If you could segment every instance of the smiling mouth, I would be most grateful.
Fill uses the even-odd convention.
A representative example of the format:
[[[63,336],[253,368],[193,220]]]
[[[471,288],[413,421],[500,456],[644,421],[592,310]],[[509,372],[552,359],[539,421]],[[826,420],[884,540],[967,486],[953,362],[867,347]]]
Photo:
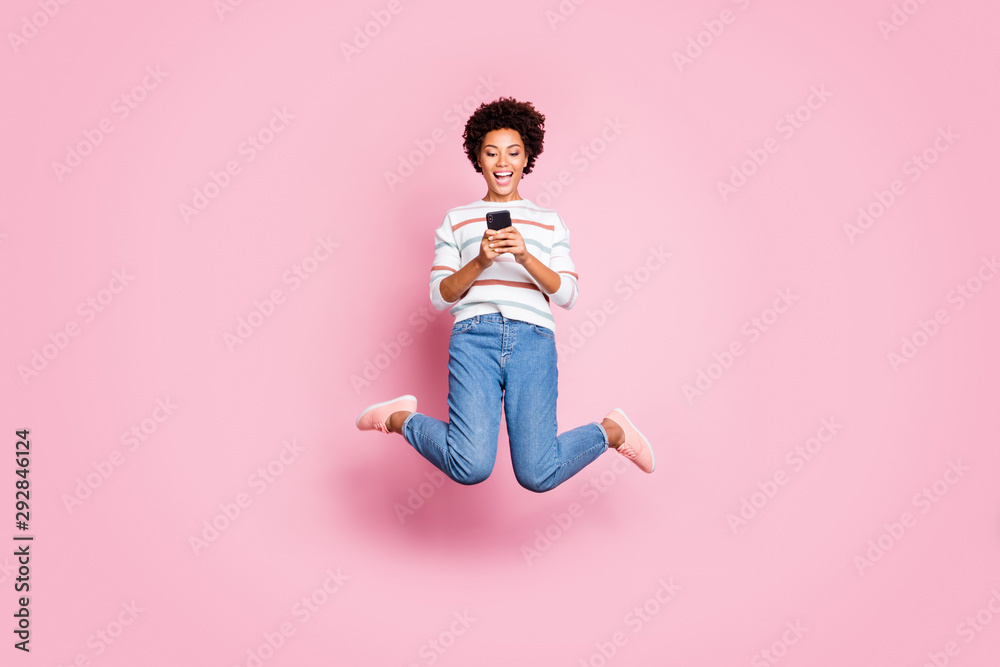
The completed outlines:
[[[494,176],[496,181],[501,185],[508,184],[511,180],[514,172],[506,171],[504,172],[494,172]]]

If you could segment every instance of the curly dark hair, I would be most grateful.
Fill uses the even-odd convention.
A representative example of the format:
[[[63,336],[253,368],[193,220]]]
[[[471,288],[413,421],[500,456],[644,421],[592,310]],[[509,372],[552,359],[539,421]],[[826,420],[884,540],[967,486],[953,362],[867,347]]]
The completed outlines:
[[[467,155],[478,173],[482,173],[478,160],[485,135],[493,130],[510,129],[517,131],[521,136],[527,156],[527,162],[521,174],[529,174],[537,157],[543,150],[544,128],[545,116],[538,112],[530,102],[521,102],[509,97],[502,97],[492,102],[481,104],[468,120],[463,135],[464,145]]]

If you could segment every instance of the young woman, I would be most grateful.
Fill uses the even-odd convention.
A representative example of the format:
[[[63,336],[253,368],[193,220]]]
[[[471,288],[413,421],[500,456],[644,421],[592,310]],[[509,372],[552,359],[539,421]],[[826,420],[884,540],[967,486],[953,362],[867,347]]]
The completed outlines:
[[[569,232],[558,214],[522,198],[517,191],[521,178],[531,170],[543,147],[544,117],[530,103],[502,98],[479,107],[468,120],[464,133],[465,149],[473,167],[484,176],[488,192],[481,200],[449,210],[435,234],[435,257],[430,276],[430,299],[438,311],[447,308],[456,317],[449,344],[449,419],[447,423],[417,412],[416,398],[408,395],[367,407],[356,420],[358,429],[400,434],[420,453],[457,483],[473,484],[486,480],[495,465],[501,405],[505,414],[515,476],[522,486],[537,493],[555,488],[612,447],[648,474],[656,468],[650,444],[620,409],[610,411],[601,422],[592,422],[557,435],[557,357],[550,303],[569,309],[577,302],[577,274],[570,256]],[[486,213],[498,210],[510,210],[512,225],[500,231],[487,230]]]

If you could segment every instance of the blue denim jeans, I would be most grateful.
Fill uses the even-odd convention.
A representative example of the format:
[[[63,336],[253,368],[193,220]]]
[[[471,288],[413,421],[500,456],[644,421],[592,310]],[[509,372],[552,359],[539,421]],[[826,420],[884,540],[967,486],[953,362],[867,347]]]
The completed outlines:
[[[449,423],[416,412],[409,414],[403,425],[403,436],[415,449],[452,479],[463,484],[478,484],[489,476],[495,464],[502,404],[506,421],[514,473],[519,483],[531,491],[542,492],[555,488],[593,461],[608,448],[608,436],[600,423],[593,422],[557,435],[557,356],[554,334],[551,329],[523,321],[506,318],[499,313],[489,313],[462,320],[453,326],[449,348]]]

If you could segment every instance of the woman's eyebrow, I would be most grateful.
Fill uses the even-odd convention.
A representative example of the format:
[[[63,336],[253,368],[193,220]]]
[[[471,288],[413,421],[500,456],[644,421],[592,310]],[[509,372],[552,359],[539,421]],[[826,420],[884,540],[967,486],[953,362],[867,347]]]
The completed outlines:
[[[521,147],[521,144],[517,143],[508,146],[508,148],[519,147]],[[499,148],[495,145],[489,144],[488,145],[484,145],[484,148],[490,147],[495,148]]]

